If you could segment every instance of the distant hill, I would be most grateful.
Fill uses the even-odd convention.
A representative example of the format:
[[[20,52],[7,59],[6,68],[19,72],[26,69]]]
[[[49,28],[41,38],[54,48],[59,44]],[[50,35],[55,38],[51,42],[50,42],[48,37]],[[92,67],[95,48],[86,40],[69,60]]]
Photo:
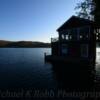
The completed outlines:
[[[10,41],[0,40],[0,47],[8,47],[21,48],[30,48],[43,47],[50,47],[50,43],[39,42],[27,41],[20,41],[14,42],[16,41]]]

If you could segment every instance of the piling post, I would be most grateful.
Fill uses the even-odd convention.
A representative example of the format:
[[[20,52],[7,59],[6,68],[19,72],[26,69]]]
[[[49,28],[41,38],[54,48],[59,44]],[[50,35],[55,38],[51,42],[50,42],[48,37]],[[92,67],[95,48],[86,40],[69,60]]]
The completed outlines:
[[[46,51],[44,54],[45,62],[46,60]]]

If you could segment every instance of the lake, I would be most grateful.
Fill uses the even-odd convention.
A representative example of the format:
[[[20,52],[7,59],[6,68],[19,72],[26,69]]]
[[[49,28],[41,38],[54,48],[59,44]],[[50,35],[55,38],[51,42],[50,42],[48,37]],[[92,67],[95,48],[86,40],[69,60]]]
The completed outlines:
[[[56,86],[56,82],[54,78],[52,72],[53,74],[52,68],[51,70],[51,65],[49,64],[45,64],[44,61],[44,52],[50,53],[50,49],[46,48],[0,48],[0,85],[1,89],[2,87],[6,88],[11,87],[19,87],[17,88],[25,87],[23,88],[28,87],[54,87]]]
[[[45,63],[44,58],[44,54],[46,51],[49,55],[51,53],[51,49],[49,48],[0,48],[0,88],[34,88],[56,88],[63,87],[63,82],[69,77],[66,77],[62,70],[61,71],[58,67],[59,70],[56,69],[58,68],[54,68],[50,63]],[[100,74],[100,48],[97,48],[97,56],[96,63],[97,61],[96,69],[96,73],[99,78]]]

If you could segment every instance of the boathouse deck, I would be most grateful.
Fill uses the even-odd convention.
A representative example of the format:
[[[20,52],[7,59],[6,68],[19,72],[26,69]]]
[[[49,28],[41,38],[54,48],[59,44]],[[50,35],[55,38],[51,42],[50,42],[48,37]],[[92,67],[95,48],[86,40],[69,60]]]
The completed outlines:
[[[89,59],[84,59],[80,58],[82,59],[77,58],[73,58],[65,57],[61,56],[63,57],[59,56],[47,55],[45,55],[45,61],[48,62],[61,63],[74,64],[84,65],[82,64],[87,65],[93,65],[92,61],[93,63],[93,61]]]

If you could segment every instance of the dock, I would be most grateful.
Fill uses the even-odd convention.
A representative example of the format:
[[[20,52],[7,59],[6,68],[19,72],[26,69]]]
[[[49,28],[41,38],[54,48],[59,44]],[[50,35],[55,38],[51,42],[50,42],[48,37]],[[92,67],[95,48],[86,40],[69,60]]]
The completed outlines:
[[[73,58],[65,57],[61,56],[63,57],[59,56],[47,55],[45,55],[45,62],[56,63],[60,63],[73,64],[86,65],[90,65],[90,66],[94,64],[91,62],[94,62],[89,60],[91,59],[85,59]]]

